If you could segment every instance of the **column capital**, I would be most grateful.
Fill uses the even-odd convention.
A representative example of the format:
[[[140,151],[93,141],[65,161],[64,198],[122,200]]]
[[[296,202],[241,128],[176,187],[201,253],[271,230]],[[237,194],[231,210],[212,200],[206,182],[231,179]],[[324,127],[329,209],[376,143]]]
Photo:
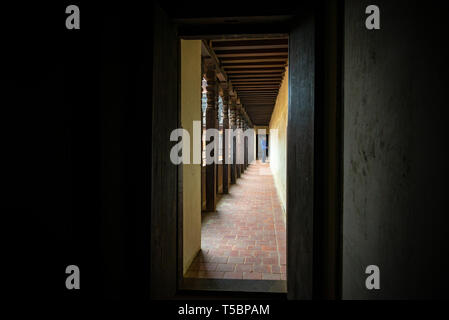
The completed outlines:
[[[219,85],[223,91],[223,92],[227,92],[225,93],[229,94],[230,88],[230,87],[229,83],[225,81],[221,81],[220,83],[219,81]]]
[[[216,66],[211,61],[211,59],[204,59],[204,76],[207,82],[212,81],[214,81],[215,82],[217,77],[216,72]]]

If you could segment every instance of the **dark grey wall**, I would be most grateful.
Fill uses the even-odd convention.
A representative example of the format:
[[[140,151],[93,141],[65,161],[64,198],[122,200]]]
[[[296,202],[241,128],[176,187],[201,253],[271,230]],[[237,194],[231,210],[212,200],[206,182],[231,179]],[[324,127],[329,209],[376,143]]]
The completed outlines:
[[[313,252],[314,220],[314,115],[315,97],[314,93],[315,87],[315,19],[311,12],[295,26],[291,30],[289,36],[289,80],[287,143],[289,147],[287,151],[287,202],[287,225],[288,251],[287,255],[288,277],[288,299],[311,299],[313,286]]]
[[[344,171],[343,218],[343,299],[388,298],[427,298],[448,294],[444,289],[449,284],[444,269],[448,267],[449,242],[445,237],[447,230],[446,205],[447,157],[445,135],[447,122],[446,81],[448,73],[447,59],[448,53],[444,43],[447,37],[444,13],[448,10],[441,4],[427,2],[423,5],[409,1],[374,1],[381,9],[381,30],[371,31],[365,28],[365,9],[372,1],[345,1],[344,82]],[[365,288],[365,267],[371,264],[379,265],[381,273],[381,290],[371,292]]]
[[[178,181],[177,168],[170,160],[170,151],[174,143],[168,140],[173,129],[180,127],[178,119],[179,110],[178,97],[178,50],[179,40],[176,35],[176,28],[170,21],[166,13],[155,5],[154,17],[153,69],[152,133],[151,148],[152,157],[151,182],[151,297],[157,299],[170,297],[175,295],[177,287],[177,223]]]

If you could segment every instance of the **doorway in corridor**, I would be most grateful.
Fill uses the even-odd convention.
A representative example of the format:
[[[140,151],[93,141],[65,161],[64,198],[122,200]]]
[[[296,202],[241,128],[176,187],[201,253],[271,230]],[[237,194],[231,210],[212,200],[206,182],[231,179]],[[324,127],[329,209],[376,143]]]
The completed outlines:
[[[269,157],[269,134],[257,134],[256,137],[256,159],[259,160],[263,160],[264,153],[267,160]],[[266,147],[265,152],[263,149],[262,145],[264,142]]]
[[[227,280],[234,284],[226,288],[231,291],[265,291],[251,288],[239,288],[240,279],[217,279],[184,277],[201,249],[201,217],[204,203],[207,212],[215,212],[220,203],[220,193],[215,193],[217,180],[212,174],[226,167],[194,165],[189,164],[175,165],[169,157],[174,146],[180,144],[167,139],[176,128],[201,132],[202,113],[198,103],[201,99],[201,84],[203,74],[210,90],[206,91],[207,108],[212,111],[216,94],[207,94],[226,80],[219,73],[205,72],[201,59],[186,59],[182,52],[183,40],[197,40],[209,43],[218,37],[224,41],[246,38],[263,40],[272,37],[288,37],[288,75],[281,79],[288,79],[287,101],[288,107],[287,130],[279,130],[278,134],[286,133],[286,137],[278,137],[288,143],[288,148],[277,150],[276,135],[270,132],[269,145],[269,165],[277,191],[283,189],[277,186],[276,172],[285,172],[285,194],[278,197],[285,200],[287,238],[286,273],[288,299],[309,299],[327,290],[332,294],[338,290],[339,273],[338,266],[340,232],[338,220],[330,211],[339,208],[338,201],[329,200],[334,193],[338,193],[338,179],[329,184],[324,173],[325,166],[338,163],[338,154],[325,145],[327,139],[338,135],[338,118],[332,112],[341,104],[337,94],[339,85],[336,58],[332,53],[337,43],[325,42],[325,36],[335,39],[335,30],[331,23],[323,34],[323,19],[322,12],[328,12],[331,18],[336,11],[300,4],[286,16],[245,17],[231,22],[225,17],[207,18],[211,13],[201,6],[198,14],[190,15],[182,11],[172,12],[173,8],[163,9],[155,7],[153,29],[153,96],[151,150],[151,168],[148,181],[151,181],[150,280],[151,296],[155,298],[173,297],[196,285],[198,289],[218,289],[211,284]],[[272,121],[273,105],[263,107],[262,101],[278,100],[279,96],[261,92],[255,97],[244,93],[256,108],[270,110],[265,114],[270,120],[257,119],[256,114],[248,108],[243,116],[249,126],[259,130],[258,123],[281,128],[282,121]],[[232,196],[232,187],[241,184],[254,166],[250,160],[244,172],[228,170],[228,195]],[[235,63],[247,63],[244,57],[232,56],[235,52],[227,47],[215,55],[218,61],[225,54]],[[206,128],[217,125],[219,120],[216,114],[205,112]],[[238,74],[240,70],[230,70],[224,63],[219,66],[244,82],[248,77]],[[261,54],[265,49],[245,50],[246,60],[252,54]],[[255,85],[239,83],[248,91],[261,91]],[[286,280],[245,280],[251,283],[272,283]],[[201,137],[190,141],[194,151],[196,143],[201,147]],[[190,49],[202,56],[201,44]],[[273,67],[266,67],[261,74],[275,73]],[[329,164],[324,157],[328,149],[332,151]],[[200,123],[198,129],[192,128],[192,119]],[[275,155],[285,160],[284,164],[275,161]],[[180,107],[184,104],[193,106],[190,111]],[[186,75],[194,75],[195,80],[182,79]],[[223,100],[223,108],[232,106]],[[188,214],[191,209],[197,216]],[[282,112],[275,117],[282,118]],[[334,288],[326,288],[328,283]],[[329,191],[323,190],[329,185]],[[336,123],[332,128],[329,123]],[[336,171],[329,167],[331,173]]]
[[[287,253],[285,199],[286,195],[286,138],[288,99],[288,36],[249,37],[250,38],[181,40],[181,125],[188,130],[193,128],[189,121],[200,121],[202,130],[201,147],[201,165],[183,165],[183,190],[183,235],[181,285],[183,289],[195,289],[270,292],[287,292]],[[271,143],[275,146],[273,160],[269,160],[268,147]],[[217,136],[209,137],[205,132],[211,129],[217,130]],[[213,164],[206,160],[209,154],[216,160]],[[235,137],[226,134],[227,130],[233,130]],[[270,136],[270,129],[277,133]],[[214,145],[212,152],[207,148]]]

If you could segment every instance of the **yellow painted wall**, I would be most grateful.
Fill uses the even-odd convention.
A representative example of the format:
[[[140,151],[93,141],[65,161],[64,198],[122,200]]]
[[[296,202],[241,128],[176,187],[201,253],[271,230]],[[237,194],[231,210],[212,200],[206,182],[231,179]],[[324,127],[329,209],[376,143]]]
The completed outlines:
[[[201,121],[201,40],[181,40],[181,122],[182,128],[186,129],[190,135],[190,149],[191,163],[193,162],[193,121]],[[201,247],[201,165],[199,164],[183,164],[183,271],[185,273]]]
[[[279,92],[269,125],[270,130],[269,143],[270,166],[274,177],[275,185],[285,213],[286,203],[286,151],[287,145],[286,141],[287,136],[288,104],[288,69],[287,67]],[[277,129],[277,135],[271,129]]]

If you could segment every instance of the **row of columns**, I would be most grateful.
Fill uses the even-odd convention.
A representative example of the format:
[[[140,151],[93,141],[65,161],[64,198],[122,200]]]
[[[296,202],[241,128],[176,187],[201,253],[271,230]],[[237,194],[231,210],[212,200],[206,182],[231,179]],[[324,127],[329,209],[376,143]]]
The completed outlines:
[[[224,157],[227,153],[225,149],[229,142],[226,140],[225,129],[242,129],[243,131],[250,127],[250,123],[244,110],[231,86],[226,82],[218,83],[214,64],[205,65],[205,78],[207,82],[206,88],[207,92],[206,123],[206,129],[214,128],[219,130],[218,96],[220,87],[222,93],[223,113],[223,129],[222,152],[223,158],[222,169],[222,191],[225,195],[229,192],[230,184],[235,184],[241,176],[248,166],[248,141],[246,137],[244,139],[244,164],[236,164],[237,149],[235,136],[233,143],[233,153],[234,155],[232,164],[227,164]],[[215,160],[213,164],[206,164],[205,176],[206,207],[206,211],[215,211],[217,202],[218,182],[217,176],[218,174],[218,153],[214,155]],[[212,140],[208,143],[215,143]]]

